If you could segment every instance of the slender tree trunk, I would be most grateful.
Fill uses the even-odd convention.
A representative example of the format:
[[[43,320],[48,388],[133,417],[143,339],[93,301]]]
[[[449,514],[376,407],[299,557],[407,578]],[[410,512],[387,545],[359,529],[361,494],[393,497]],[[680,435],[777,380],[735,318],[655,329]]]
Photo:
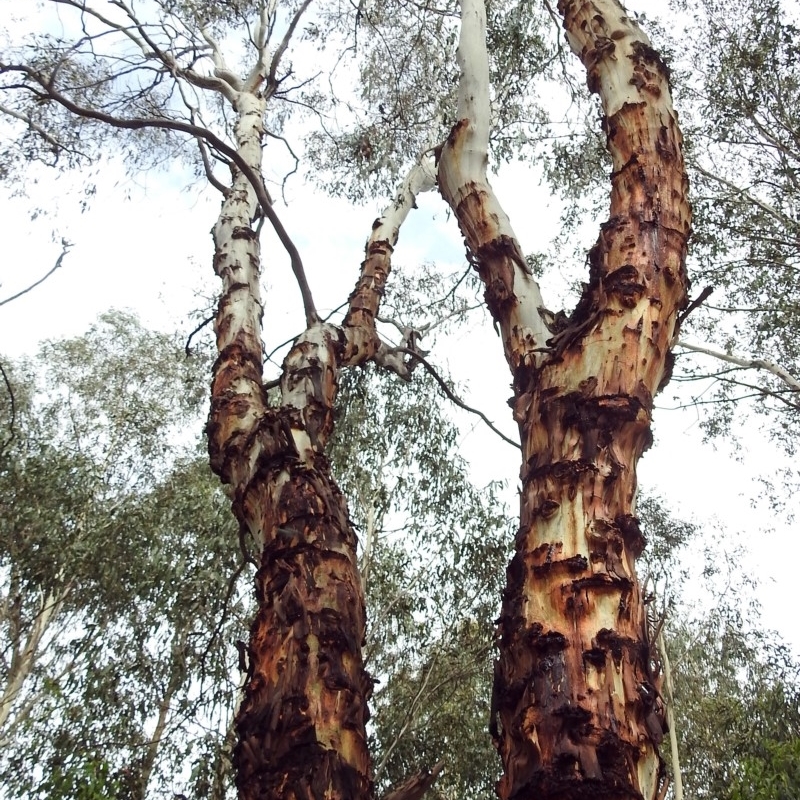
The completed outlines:
[[[15,581],[13,577],[9,594],[8,611],[11,645],[11,659],[0,698],[0,732],[9,733],[3,729],[7,726],[11,729],[21,722],[30,710],[30,702],[25,706],[11,719],[11,713],[22,692],[25,683],[32,673],[41,654],[39,649],[43,639],[53,621],[57,618],[63,605],[73,588],[71,581],[59,589],[41,596],[38,612],[32,620],[27,634],[23,636],[21,600],[17,601],[12,599],[16,593]]]
[[[500,217],[484,174],[487,137],[478,120],[488,117],[487,65],[475,42],[483,42],[483,2],[462,0],[461,62],[463,71],[459,120],[442,152],[439,173],[441,192],[454,209],[486,287],[487,302],[501,330],[514,386],[513,412],[520,428],[523,456],[520,524],[499,623],[500,653],[495,672],[492,731],[505,768],[498,790],[502,799],[656,798],[663,773],[657,749],[664,733],[657,678],[654,674],[634,560],[645,544],[635,516],[636,464],[651,441],[650,426],[654,395],[669,376],[671,347],[677,332],[677,314],[686,303],[685,255],[690,219],[680,133],[670,99],[666,68],[643,34],[615,0],[558,2],[570,45],[586,66],[590,90],[600,94],[613,169],[610,217],[590,253],[590,280],[575,311],[562,329],[544,335],[537,317],[540,304],[512,234],[494,224]]]
[[[662,629],[659,633],[657,643],[663,666],[663,679],[665,693],[666,713],[669,730],[671,765],[672,770],[673,796],[674,800],[683,800],[684,796],[682,776],[674,709],[674,693],[671,664],[667,650]]]
[[[138,795],[141,800],[146,800],[148,787],[156,762],[158,752],[163,740],[169,718],[172,702],[176,693],[183,683],[186,677],[185,660],[185,650],[189,629],[188,625],[176,630],[170,648],[170,662],[169,679],[163,695],[158,706],[158,714],[154,731],[146,747],[139,772]]]

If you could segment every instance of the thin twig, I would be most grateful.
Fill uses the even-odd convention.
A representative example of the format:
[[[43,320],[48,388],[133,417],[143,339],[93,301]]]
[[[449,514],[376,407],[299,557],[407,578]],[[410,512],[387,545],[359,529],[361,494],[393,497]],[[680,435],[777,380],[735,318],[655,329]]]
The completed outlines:
[[[26,288],[10,297],[0,301],[0,306],[4,305],[24,295],[42,283],[54,273],[58,269],[62,266],[63,260],[72,245],[62,241],[63,250],[56,261],[54,266],[41,278]]]
[[[521,450],[520,444],[511,439],[500,431],[486,416],[483,412],[468,405],[458,398],[450,389],[434,367],[422,356],[416,351],[403,347],[393,347],[392,350],[405,353],[421,363],[438,384],[442,390],[451,401],[463,409],[480,417],[489,428],[503,440],[514,447]]]
[[[384,754],[374,773],[374,780],[377,780],[383,771],[389,758],[401,739],[415,719],[417,708],[420,701],[430,680],[432,674],[437,662],[437,653],[434,652],[429,668],[423,679],[422,684],[411,703],[406,714],[404,725]]]
[[[214,314],[205,319],[188,335],[185,346],[185,353],[188,358],[190,355],[190,345],[194,336],[216,318],[216,314]]]
[[[243,560],[230,577],[222,609],[222,613],[214,629],[206,647],[199,660],[200,666],[201,676],[205,677],[206,660],[212,648],[215,641],[219,635],[226,620],[230,609],[230,602],[238,580],[246,568],[248,563],[258,566],[254,559],[246,550],[240,536],[240,545],[242,549],[243,556]]]

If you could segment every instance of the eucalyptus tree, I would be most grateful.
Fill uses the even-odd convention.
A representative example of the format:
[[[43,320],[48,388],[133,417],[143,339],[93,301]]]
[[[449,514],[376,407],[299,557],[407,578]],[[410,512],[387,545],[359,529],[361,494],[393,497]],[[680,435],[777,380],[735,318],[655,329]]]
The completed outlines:
[[[15,365],[12,374],[15,437],[0,459],[0,633],[3,642],[0,666],[0,773],[6,791],[28,797],[109,796],[136,798],[193,787],[206,796],[224,797],[218,785],[227,772],[224,746],[239,677],[227,654],[249,605],[239,586],[244,566],[226,499],[196,446],[209,361],[197,355],[188,362],[176,337],[144,331],[133,317],[116,311],[104,317],[83,337],[44,344],[37,359]],[[1,407],[4,422],[10,422],[11,398],[6,396]]]
[[[768,427],[791,454],[795,450],[800,377],[796,337],[791,334],[797,324],[800,217],[798,213],[800,154],[798,104],[800,100],[800,18],[791,2],[746,3],[734,18],[715,0],[693,3],[702,38],[695,32],[688,37],[693,67],[680,78],[686,102],[696,196],[697,233],[694,246],[696,280],[715,289],[696,319],[697,336],[681,341],[689,355],[695,354],[693,374],[709,373],[709,365],[714,366],[716,413],[711,419],[714,431],[728,431],[737,400],[750,399],[757,412],[766,416]]]
[[[503,762],[500,797],[657,797],[661,779],[658,677],[654,674],[634,559],[644,543],[635,517],[636,463],[649,442],[653,397],[669,376],[668,357],[686,300],[685,252],[690,223],[681,140],[670,98],[667,69],[639,27],[615,0],[558,3],[558,15],[600,101],[613,169],[610,218],[589,254],[589,280],[573,314],[553,319],[486,173],[492,123],[525,101],[513,71],[531,38],[527,4],[491,4],[503,70],[494,69],[496,95],[515,98],[493,115],[484,2],[473,0],[437,7],[408,4],[329,4],[258,2],[207,3],[163,0],[140,6],[125,1],[49,0],[41,8],[62,11],[62,30],[7,49],[0,62],[2,111],[20,126],[20,142],[35,156],[79,161],[114,136],[141,169],[157,144],[192,141],[207,179],[223,196],[214,230],[214,269],[223,284],[215,325],[217,344],[208,432],[211,466],[229,487],[241,535],[257,542],[256,611],[246,655],[247,679],[236,721],[235,765],[240,798],[369,797],[372,793],[366,722],[372,683],[364,667],[364,594],[357,563],[355,530],[326,456],[341,368],[371,362],[406,378],[422,360],[418,331],[404,327],[400,346],[386,342],[375,325],[400,227],[419,193],[437,184],[461,227],[511,370],[522,454],[521,518],[504,592],[490,726]],[[393,201],[372,227],[361,272],[340,325],[321,320],[304,274],[300,255],[281,223],[264,183],[262,144],[269,134],[278,135],[293,71],[285,61],[296,34],[358,50],[356,38],[377,37],[404,34],[391,49],[423,68],[392,73],[417,75],[417,84],[386,80],[393,103],[375,103],[395,141],[405,129],[422,128],[384,158],[410,169]],[[276,402],[270,402],[263,373],[260,230],[266,219],[288,252],[303,302],[307,327],[284,358]],[[383,165],[381,141],[363,136],[354,142],[355,161],[369,174]],[[430,77],[454,76],[457,97],[439,101]],[[314,106],[325,99],[310,77],[298,78],[305,94],[293,100]],[[418,796],[433,775],[424,774],[395,796]],[[231,167],[228,184],[211,169],[215,158]],[[372,101],[380,74],[373,69],[363,95]],[[446,45],[458,37],[457,70]],[[431,58],[413,57],[441,44]]]
[[[671,82],[680,106],[688,169],[692,183],[694,219],[690,265],[695,286],[693,304],[677,347],[676,378],[699,385],[694,397],[687,401],[685,390],[680,393],[680,403],[692,402],[707,412],[702,417],[710,435],[735,436],[734,417],[755,411],[756,418],[790,454],[794,453],[800,376],[794,330],[797,324],[798,198],[798,105],[800,29],[796,6],[788,2],[744,3],[735,16],[718,0],[672,0],[670,19],[658,19],[657,10],[647,10],[648,23],[656,28],[671,68]],[[601,137],[591,123],[595,111],[581,90],[574,89],[573,133],[540,153],[550,185],[568,201],[560,252],[541,257],[548,264],[555,258],[569,262],[581,216],[574,213],[575,207],[599,213],[609,164]]]

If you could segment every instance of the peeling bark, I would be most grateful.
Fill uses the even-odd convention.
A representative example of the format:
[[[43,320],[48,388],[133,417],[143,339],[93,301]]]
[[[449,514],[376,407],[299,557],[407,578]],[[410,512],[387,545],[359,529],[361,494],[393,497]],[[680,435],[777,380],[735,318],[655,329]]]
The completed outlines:
[[[219,356],[214,368],[208,435],[211,464],[222,480],[232,486],[233,509],[242,529],[260,543],[261,553],[255,581],[258,612],[251,626],[244,696],[235,721],[237,740],[233,758],[241,800],[323,800],[371,798],[373,792],[366,738],[367,702],[373,684],[363,666],[362,650],[365,634],[365,604],[356,558],[357,540],[342,494],[334,483],[324,451],[333,428],[333,410],[340,367],[373,359],[407,375],[410,370],[402,352],[392,351],[379,338],[374,324],[400,227],[418,192],[433,186],[433,170],[422,162],[411,174],[385,215],[376,222],[344,326],[324,324],[311,315],[309,327],[295,342],[283,364],[278,407],[269,407],[262,380],[261,307],[259,292],[259,241],[252,223],[258,201],[251,184],[239,173],[225,199],[214,231],[216,271],[224,284],[216,321]],[[241,90],[237,98],[237,152],[260,179],[264,98]]]
[[[366,247],[366,255],[357,284],[349,299],[349,308],[343,326],[346,335],[345,362],[349,364],[362,363],[371,359],[407,378],[408,374],[403,359],[402,352],[393,352],[380,341],[375,326],[379,305],[384,292],[391,266],[391,257],[398,239],[400,227],[412,209],[419,194],[432,189],[436,182],[436,172],[431,158],[424,154],[412,168],[400,188],[393,202],[374,223]]]
[[[636,464],[651,442],[650,426],[654,395],[669,378],[670,348],[677,333],[677,314],[686,303],[685,253],[691,223],[681,137],[671,104],[667,68],[616,0],[558,2],[570,45],[586,65],[589,88],[601,96],[609,151],[613,159],[611,214],[589,256],[589,284],[565,327],[548,340],[533,323],[541,303],[530,290],[514,247],[493,226],[501,218],[488,192],[475,190],[477,167],[459,172],[466,159],[484,169],[475,131],[489,107],[476,105],[475,40],[481,37],[483,2],[462,0],[461,64],[473,73],[460,86],[459,120],[442,152],[439,175],[443,195],[453,208],[487,290],[487,303],[503,333],[506,356],[513,374],[513,412],[520,429],[523,455],[520,528],[503,598],[493,696],[492,733],[504,764],[500,798],[610,798],[655,798],[664,773],[657,749],[665,729],[658,677],[654,672],[634,561],[645,544],[635,515]]]

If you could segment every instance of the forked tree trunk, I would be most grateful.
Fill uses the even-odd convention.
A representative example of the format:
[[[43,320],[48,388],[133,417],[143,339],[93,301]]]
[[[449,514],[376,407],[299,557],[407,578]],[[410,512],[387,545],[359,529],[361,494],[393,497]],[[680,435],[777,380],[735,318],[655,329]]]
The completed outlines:
[[[501,798],[655,800],[663,775],[658,749],[664,730],[658,678],[653,672],[643,606],[633,562],[645,544],[635,514],[636,462],[651,442],[650,426],[654,395],[669,376],[670,348],[677,331],[677,314],[686,302],[685,251],[691,222],[680,134],[670,98],[667,69],[644,35],[615,0],[558,2],[569,42],[586,67],[590,89],[601,96],[609,151],[613,160],[611,214],[589,256],[590,280],[575,311],[560,331],[544,334],[537,320],[539,303],[512,233],[498,226],[497,204],[485,179],[486,134],[479,120],[488,118],[488,69],[483,41],[483,1],[462,0],[461,62],[463,71],[459,120],[440,156],[440,190],[454,209],[486,287],[487,302],[500,327],[513,379],[513,411],[520,428],[523,455],[520,526],[504,592],[493,698],[493,734],[505,768],[498,788]]]
[[[297,369],[284,377],[282,391],[291,397],[278,408],[269,408],[262,381],[261,304],[259,293],[259,245],[252,223],[257,201],[251,185],[240,173],[225,200],[215,230],[215,270],[224,283],[216,324],[219,355],[214,371],[208,432],[212,466],[233,489],[233,508],[244,534],[249,532],[261,547],[256,583],[258,611],[251,628],[246,688],[236,721],[237,740],[234,756],[240,798],[356,798],[369,796],[369,769],[365,729],[370,681],[362,665],[361,647],[364,636],[364,605],[356,561],[356,539],[342,495],[333,483],[321,448],[332,425],[331,407],[336,387],[336,363],[343,346],[334,328],[315,323],[287,357]],[[236,133],[239,154],[260,177],[264,106],[256,92],[240,92]]]
[[[234,511],[244,536],[250,533],[261,549],[256,577],[257,615],[251,627],[245,693],[235,722],[237,741],[233,756],[241,800],[361,800],[373,795],[366,742],[367,700],[373,684],[363,667],[361,651],[365,633],[365,608],[356,555],[357,541],[344,499],[332,479],[324,449],[333,427],[333,410],[340,366],[373,359],[403,374],[406,369],[402,353],[393,352],[379,341],[374,323],[400,225],[414,203],[416,193],[433,185],[433,169],[421,166],[414,170],[390,209],[374,225],[362,271],[343,327],[321,323],[307,307],[308,327],[284,360],[278,406],[269,407],[262,379],[261,304],[259,293],[259,243],[252,223],[258,203],[252,185],[242,174],[237,175],[214,230],[215,268],[224,285],[215,326],[220,357],[215,364],[208,434],[212,468],[232,487]],[[254,76],[252,91],[242,90],[236,100],[238,154],[260,179],[264,104],[256,89],[259,75]]]

